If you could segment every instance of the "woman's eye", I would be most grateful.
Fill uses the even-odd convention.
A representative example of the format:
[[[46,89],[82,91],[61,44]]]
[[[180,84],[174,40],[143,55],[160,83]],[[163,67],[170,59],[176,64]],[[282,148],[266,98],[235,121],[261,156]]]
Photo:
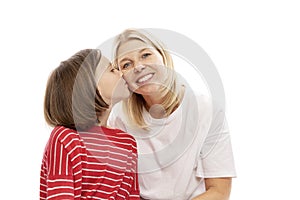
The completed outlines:
[[[130,67],[130,63],[126,63],[122,65],[122,69],[126,69],[126,68]]]
[[[142,53],[142,58],[146,58],[150,56],[152,54],[150,53],[144,53],[143,55]]]

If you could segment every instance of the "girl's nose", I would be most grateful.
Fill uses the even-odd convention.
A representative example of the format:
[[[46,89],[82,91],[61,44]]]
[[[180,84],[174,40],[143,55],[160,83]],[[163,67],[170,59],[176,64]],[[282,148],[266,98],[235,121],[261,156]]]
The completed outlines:
[[[140,72],[144,69],[146,68],[146,66],[141,64],[139,64],[134,67],[134,71],[135,73]]]
[[[123,72],[120,70],[117,71],[117,72],[120,77],[124,76],[123,75]]]

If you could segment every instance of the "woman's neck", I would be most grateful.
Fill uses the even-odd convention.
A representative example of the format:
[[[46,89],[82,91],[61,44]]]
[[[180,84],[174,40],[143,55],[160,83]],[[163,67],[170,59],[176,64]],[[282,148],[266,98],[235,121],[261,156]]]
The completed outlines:
[[[145,101],[146,104],[145,105],[146,110],[148,111],[153,118],[157,118],[157,119],[161,118],[166,117],[166,113],[165,109],[162,104],[163,103],[163,99],[157,95],[144,95],[143,97]]]
[[[167,113],[166,109],[162,104],[164,99],[158,94],[156,95],[143,95],[146,105],[145,106],[146,109],[150,114],[153,118],[158,118],[156,119],[167,117]],[[182,85],[180,88],[180,89],[179,93],[177,97],[179,100],[180,103],[181,101],[185,91],[185,87]],[[179,105],[180,104],[176,105],[172,111],[176,110]]]
[[[162,104],[163,100],[163,98],[161,97],[158,96],[160,95],[143,95],[143,97],[147,105],[147,107],[150,107],[154,105],[161,104]]]

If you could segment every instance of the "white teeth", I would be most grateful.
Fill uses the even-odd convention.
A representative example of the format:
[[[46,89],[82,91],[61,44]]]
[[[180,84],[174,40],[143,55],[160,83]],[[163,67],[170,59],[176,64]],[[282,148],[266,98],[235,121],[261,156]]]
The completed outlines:
[[[137,82],[140,83],[144,82],[148,80],[153,77],[153,74],[149,74],[139,79],[138,80]]]

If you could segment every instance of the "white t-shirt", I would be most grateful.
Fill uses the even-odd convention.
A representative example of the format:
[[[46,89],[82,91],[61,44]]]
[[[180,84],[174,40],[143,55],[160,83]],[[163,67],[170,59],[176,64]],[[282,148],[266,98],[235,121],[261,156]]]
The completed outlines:
[[[108,121],[109,125],[123,130],[133,135],[137,139],[138,155],[138,166],[141,197],[145,199],[158,200],[166,199],[179,200],[183,200],[190,199],[204,192],[205,190],[204,178],[223,177],[236,177],[229,132],[225,119],[224,111],[214,108],[211,99],[202,95],[196,97],[189,88],[185,88],[185,93],[180,105],[169,117],[161,119],[152,118],[148,112],[144,110],[143,116],[146,123],[151,125],[147,131],[130,125],[129,121],[123,110],[123,103],[121,102],[114,106]]]

